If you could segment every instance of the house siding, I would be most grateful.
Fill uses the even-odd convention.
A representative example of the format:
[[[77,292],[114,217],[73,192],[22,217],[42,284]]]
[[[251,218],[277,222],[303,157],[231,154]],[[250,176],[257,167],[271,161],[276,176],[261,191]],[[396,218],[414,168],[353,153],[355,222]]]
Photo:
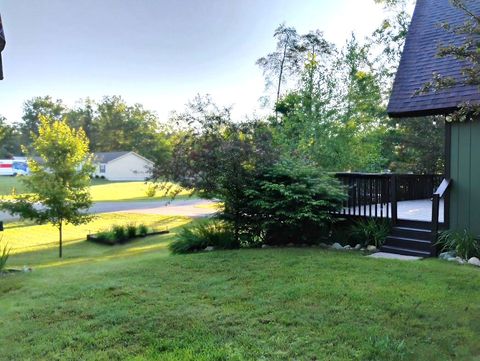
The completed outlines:
[[[113,181],[142,181],[151,175],[149,169],[151,169],[154,164],[132,153],[126,155],[111,161],[111,162],[105,164],[105,173],[99,173],[99,164],[97,167],[97,174],[100,176],[105,176],[106,179]]]
[[[474,122],[458,123],[452,124],[451,129],[450,175],[453,182],[452,184],[450,200],[450,228],[458,230],[467,229],[480,237],[480,141],[480,121]]]

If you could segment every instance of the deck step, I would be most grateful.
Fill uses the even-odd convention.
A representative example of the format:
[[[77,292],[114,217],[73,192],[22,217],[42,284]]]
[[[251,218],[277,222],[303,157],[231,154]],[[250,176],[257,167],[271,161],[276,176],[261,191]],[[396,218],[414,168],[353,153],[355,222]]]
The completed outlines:
[[[420,240],[431,241],[432,239],[432,233],[430,230],[424,229],[413,228],[409,227],[404,227],[396,226],[392,228],[391,235],[396,237],[403,238],[416,239]]]
[[[389,246],[385,245],[387,246],[382,246],[381,249],[382,252],[398,254],[409,256],[413,256],[425,258],[431,256],[431,253],[428,251],[413,250],[411,249],[399,247]]]
[[[387,236],[385,243],[386,246],[390,246],[402,248],[409,249],[416,251],[417,250],[421,251],[430,252],[431,248],[432,242],[428,240],[424,240],[416,238],[401,237],[395,236]]]

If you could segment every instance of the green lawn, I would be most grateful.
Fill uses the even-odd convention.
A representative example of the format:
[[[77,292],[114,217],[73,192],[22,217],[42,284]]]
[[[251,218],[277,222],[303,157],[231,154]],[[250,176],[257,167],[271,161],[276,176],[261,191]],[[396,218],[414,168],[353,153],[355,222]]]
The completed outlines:
[[[158,230],[170,229],[189,222],[188,218],[172,216],[170,217],[155,215],[122,213],[108,213],[98,215],[88,224],[78,226],[66,225],[63,232],[64,244],[76,243],[85,240],[87,234],[110,229],[112,225],[144,224],[153,229]],[[30,252],[57,246],[58,242],[58,229],[49,224],[41,225],[36,225],[30,222],[17,221],[19,222],[10,222],[5,224],[5,231],[0,236],[3,236],[3,242],[8,244],[13,253]]]
[[[93,201],[130,201],[153,200],[163,199],[161,191],[154,197],[147,197],[146,192],[148,187],[146,183],[141,181],[131,182],[111,182],[99,179],[93,179],[92,181],[91,192]],[[18,195],[26,191],[21,181],[21,177],[0,176],[0,196],[7,196],[11,195],[13,189]],[[179,198],[188,198],[189,192],[185,190],[179,194]]]
[[[166,247],[174,234],[143,239],[129,245],[109,247],[82,242],[73,243],[66,247],[64,261],[57,261],[55,248],[35,252],[14,254],[10,265],[34,265],[34,272],[0,278],[0,301],[2,315],[0,319],[0,359],[11,360],[298,360],[478,360],[480,353],[480,274],[478,269],[432,260],[411,263],[398,261],[370,259],[355,253],[341,253],[312,248],[240,250],[177,256],[170,255]]]

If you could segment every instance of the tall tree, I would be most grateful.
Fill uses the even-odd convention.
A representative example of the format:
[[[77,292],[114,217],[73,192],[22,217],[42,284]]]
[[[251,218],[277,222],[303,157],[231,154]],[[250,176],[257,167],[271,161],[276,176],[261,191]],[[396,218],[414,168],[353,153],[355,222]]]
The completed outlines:
[[[224,203],[224,210],[222,214],[222,218],[232,224],[237,241],[240,237],[246,197],[245,191],[254,174],[260,170],[263,164],[270,163],[276,155],[270,141],[270,133],[268,127],[260,121],[242,122],[234,122],[231,118],[230,109],[216,106],[209,97],[198,97],[189,104],[185,112],[174,115],[175,122],[180,123],[185,130],[181,137],[177,138],[173,146],[172,158],[167,162],[157,164],[155,171],[156,179],[163,181],[173,181],[186,188],[194,190],[203,197],[221,199]]]
[[[280,99],[282,86],[285,82],[287,77],[293,73],[297,72],[301,64],[299,56],[299,36],[296,30],[292,27],[288,27],[284,24],[282,24],[274,31],[274,37],[277,41],[276,50],[268,55],[257,60],[257,64],[262,68],[266,79],[267,88],[271,87],[274,83],[276,86],[276,102]]]
[[[14,155],[21,153],[19,134],[14,126],[7,123],[6,118],[0,116],[0,158],[10,158]]]
[[[4,201],[0,202],[0,208],[14,214],[18,214],[25,219],[31,219],[40,224],[49,222],[59,229],[59,257],[62,257],[63,226],[68,223],[76,225],[88,222],[92,217],[85,213],[92,203],[89,191],[90,177],[94,169],[91,162],[91,157],[88,150],[88,140],[83,130],[75,130],[69,127],[65,121],[59,121],[40,116],[40,125],[38,131],[38,136],[34,136],[32,146],[35,155],[41,159],[30,158],[29,165],[31,175],[22,179],[28,193],[16,196],[13,201]]]
[[[44,117],[53,121],[61,120],[65,114],[66,107],[60,99],[54,100],[49,96],[45,96],[41,97],[38,97],[28,100],[24,103],[22,121],[17,126],[21,136],[21,144],[28,147],[32,141],[32,135],[38,135],[38,130],[41,122],[39,118]]]

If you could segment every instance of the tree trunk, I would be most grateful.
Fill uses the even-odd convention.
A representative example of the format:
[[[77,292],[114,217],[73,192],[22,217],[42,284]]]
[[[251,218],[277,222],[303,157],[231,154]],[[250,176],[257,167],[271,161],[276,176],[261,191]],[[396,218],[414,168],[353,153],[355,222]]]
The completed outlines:
[[[280,97],[282,78],[283,80],[284,63],[285,65],[286,56],[288,45],[288,38],[285,43],[283,55],[282,60],[280,66],[279,78],[278,83],[277,90],[277,94],[275,108],[278,103]],[[275,110],[275,115],[277,122],[278,120],[278,112],[279,111]]]
[[[62,258],[62,233],[63,223],[64,222],[60,221],[59,225],[58,229],[59,227],[59,258]]]

